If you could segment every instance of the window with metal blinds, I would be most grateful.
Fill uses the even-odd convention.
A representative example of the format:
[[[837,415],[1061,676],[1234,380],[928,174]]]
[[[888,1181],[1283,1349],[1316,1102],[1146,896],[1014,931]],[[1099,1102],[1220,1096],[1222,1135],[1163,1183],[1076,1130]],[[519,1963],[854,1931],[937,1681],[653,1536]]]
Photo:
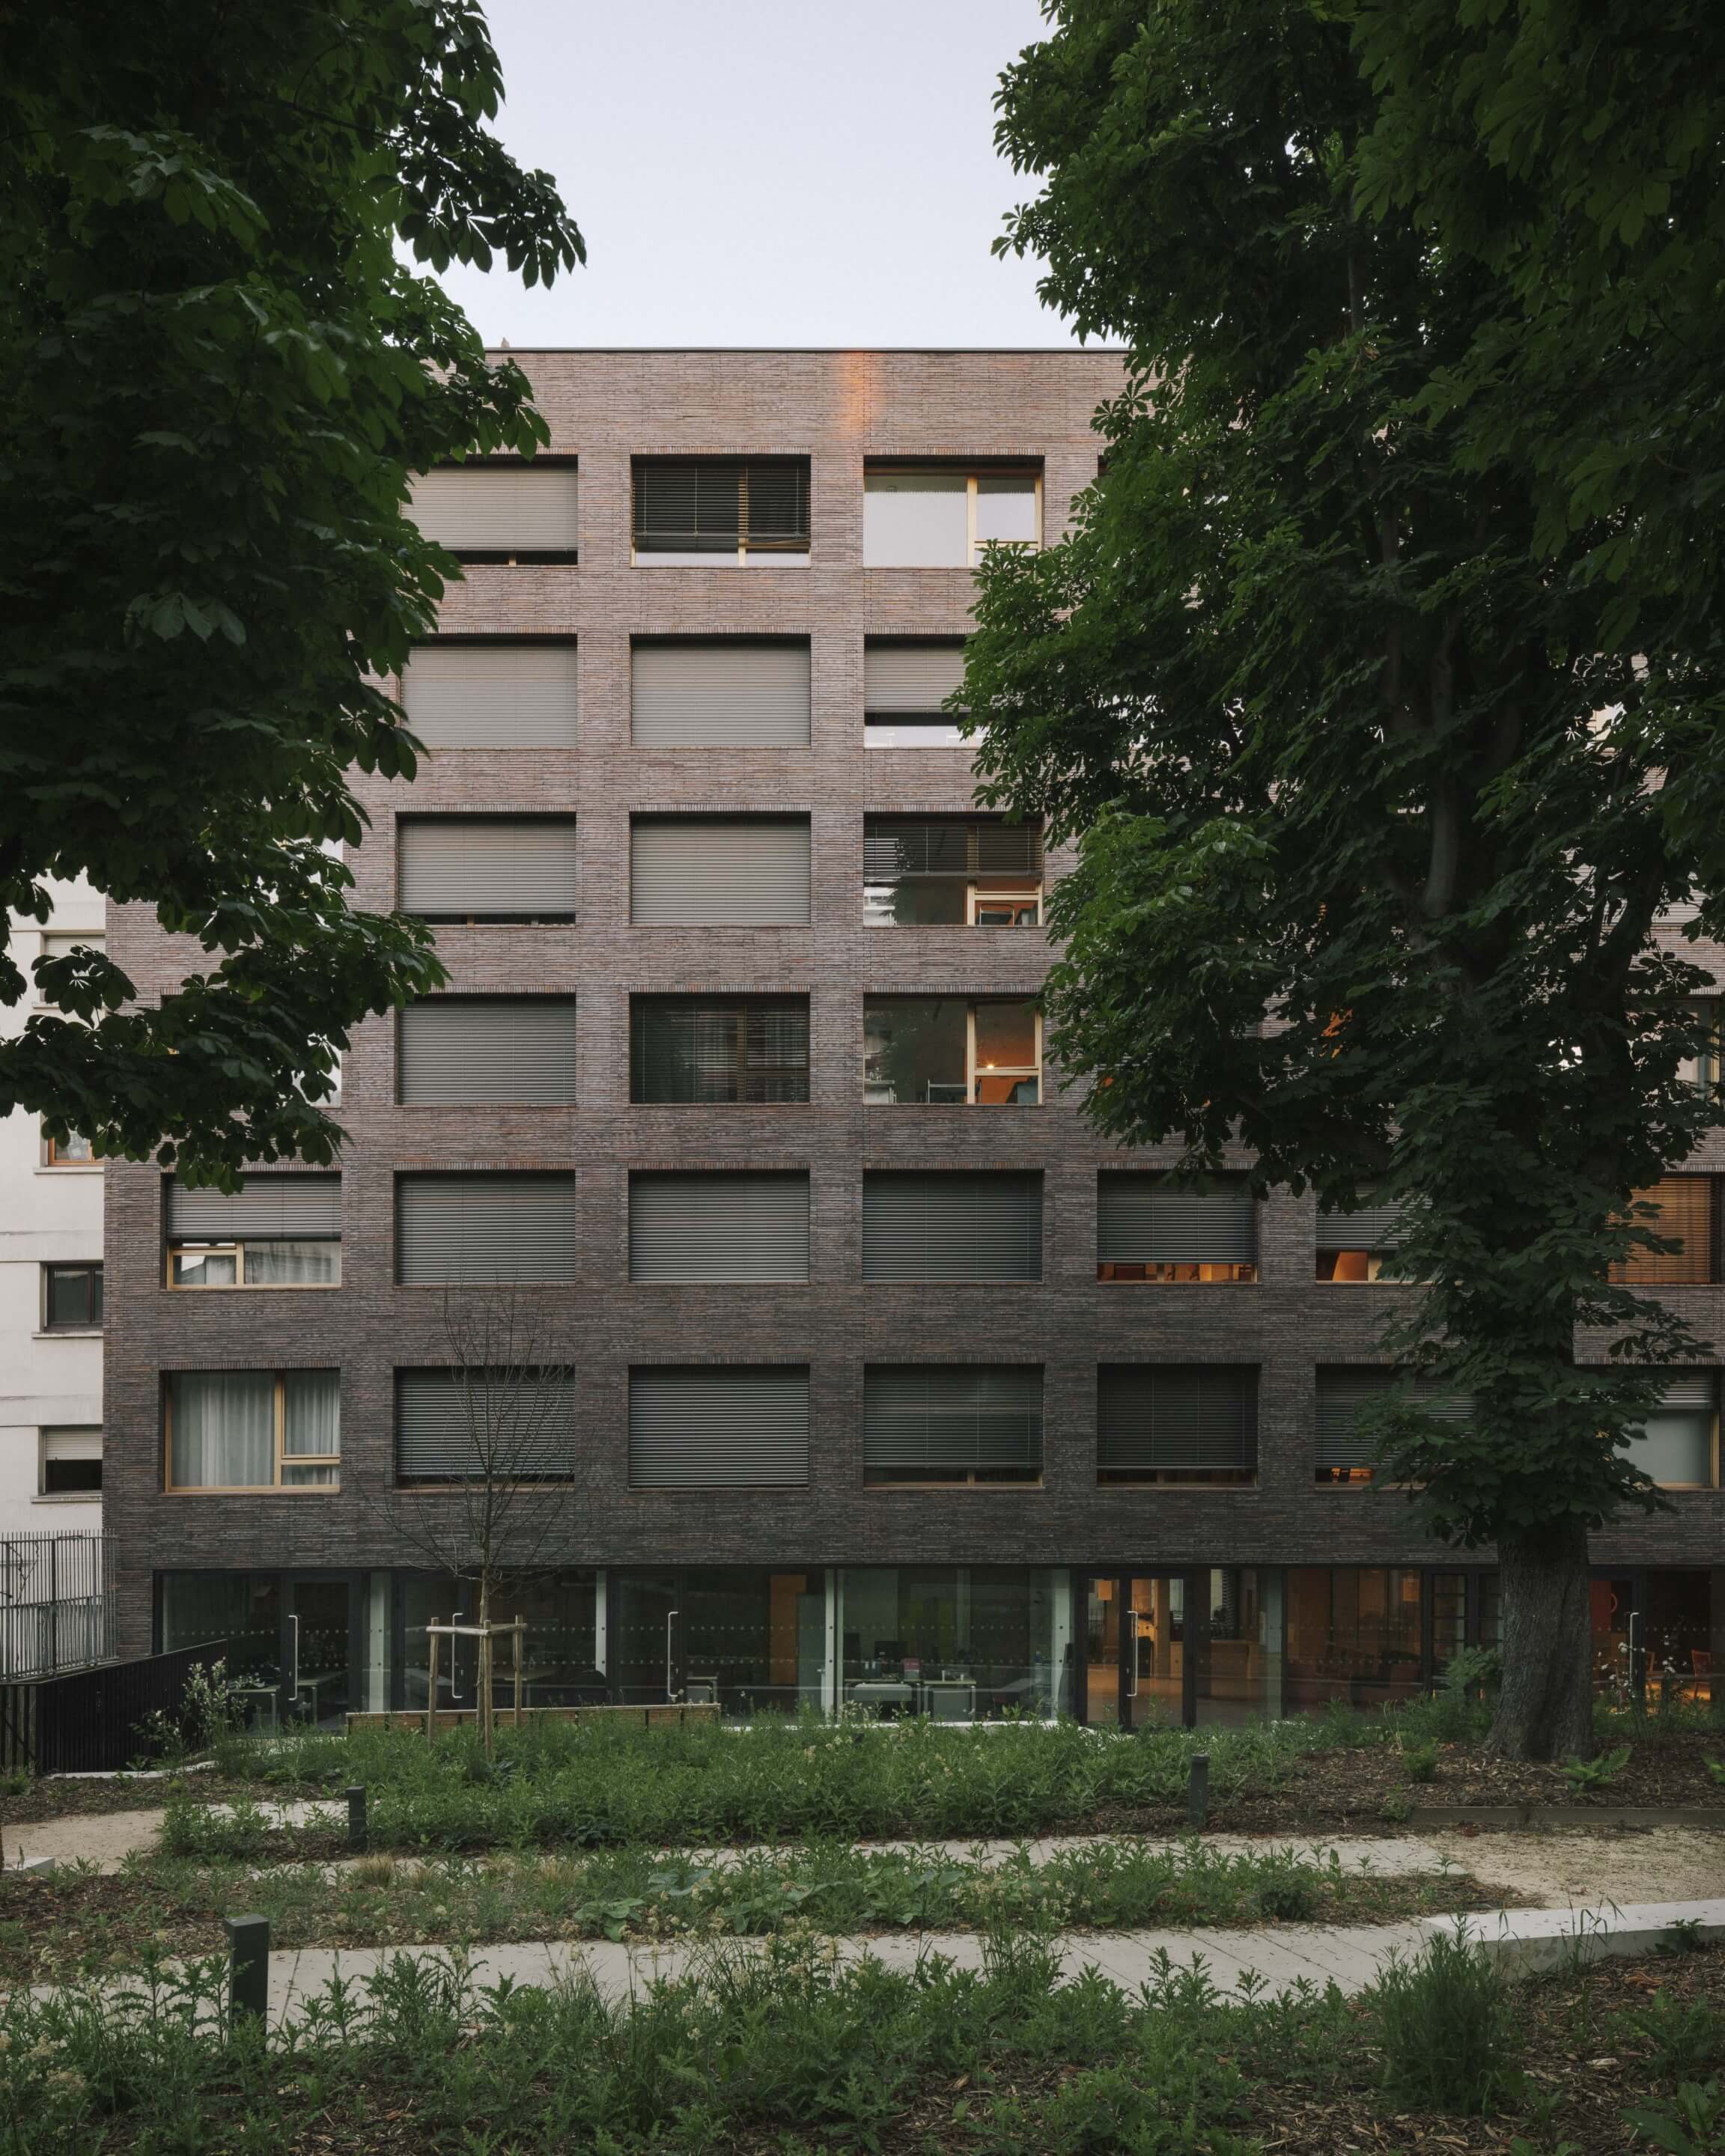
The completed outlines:
[[[632,740],[639,747],[808,747],[810,741],[811,680],[809,646],[806,640],[762,641],[732,638],[709,640],[636,639],[632,649]]]
[[[1635,1194],[1638,1200],[1654,1207],[1654,1218],[1646,1223],[1661,1237],[1671,1240],[1677,1246],[1666,1253],[1639,1249],[1610,1270],[1614,1281],[1646,1286],[1705,1284],[1717,1280],[1715,1177],[1702,1174],[1681,1174],[1665,1178],[1650,1188]]]
[[[1317,1247],[1322,1250],[1356,1250],[1385,1252],[1398,1246],[1405,1235],[1404,1201],[1389,1204],[1364,1204],[1350,1211],[1319,1205],[1317,1223]]]
[[[1641,1470],[1657,1485],[1671,1487],[1712,1487],[1717,1483],[1717,1440],[1720,1371],[1715,1367],[1690,1367],[1665,1370],[1666,1385],[1658,1404],[1632,1432],[1625,1455],[1629,1464]]]
[[[804,1485],[809,1479],[809,1404],[808,1366],[698,1365],[636,1368],[629,1372],[629,1486],[638,1489],[684,1487],[732,1488]]]
[[[867,815],[865,819],[865,878],[872,882],[925,877],[966,877],[979,875],[1012,875],[1040,879],[1044,866],[1041,834],[1038,826],[986,817]]]
[[[864,699],[866,715],[942,716],[946,701],[962,687],[964,675],[965,639],[899,641],[872,638],[865,640],[864,656]]]
[[[396,1188],[397,1281],[405,1286],[571,1282],[577,1274],[576,1187],[573,1174],[506,1171],[398,1175]]]
[[[535,815],[503,818],[457,816],[402,819],[398,822],[399,902],[402,910],[434,921],[524,922],[537,920],[573,920],[576,911],[576,824],[572,817]]]
[[[398,1041],[398,1097],[403,1105],[508,1104],[564,1106],[576,1100],[576,1004],[573,998],[453,996],[426,998],[405,1008],[399,1015]]]
[[[1404,1383],[1408,1403],[1438,1419],[1465,1422],[1471,1416],[1471,1401],[1450,1392],[1430,1378],[1411,1377],[1389,1366],[1334,1366],[1317,1369],[1316,1395],[1317,1465],[1321,1468],[1368,1468],[1374,1463],[1378,1440],[1371,1414],[1399,1383]]]
[[[731,1283],[805,1281],[809,1278],[809,1186],[808,1173],[720,1170],[699,1172],[636,1171],[629,1178],[629,1279],[639,1283]]]
[[[1042,1277],[1042,1176],[1038,1173],[1004,1171],[874,1171],[865,1173],[863,1194],[863,1277],[865,1281],[1038,1281]]]
[[[637,460],[634,467],[635,552],[733,552],[745,547],[799,552],[808,548],[809,468],[807,459],[667,459]]]
[[[500,559],[551,556],[573,559],[579,544],[578,473],[573,466],[523,462],[520,466],[479,464],[440,468],[414,477],[407,514],[424,536],[460,556],[481,555]]]
[[[1099,1260],[1115,1263],[1253,1263],[1256,1257],[1255,1208],[1250,1183],[1245,1176],[1217,1176],[1199,1185],[1175,1185],[1151,1171],[1103,1171],[1098,1176],[1097,1250]]]
[[[807,1102],[809,1096],[809,1008],[806,996],[725,997],[641,996],[631,999],[631,1101],[640,1104],[752,1104]]]
[[[439,642],[418,645],[403,675],[403,699],[411,731],[432,750],[470,747],[520,748],[574,747],[578,738],[578,654],[575,642],[518,644],[498,638],[488,643]]]
[[[810,919],[810,825],[807,817],[726,819],[698,815],[634,818],[631,826],[631,918],[634,924],[649,926],[807,926]]]
[[[867,1365],[865,1371],[864,1455],[865,1479],[885,1481],[980,1474],[1034,1475],[1042,1465],[1042,1369],[1035,1365]]]
[[[1257,1464],[1257,1370],[1255,1365],[1114,1364],[1098,1370],[1098,1471],[1113,1476],[1169,1471],[1234,1473],[1255,1471]]]
[[[405,1484],[483,1481],[495,1484],[571,1480],[577,1471],[573,1373],[562,1368],[398,1368],[395,1374],[395,1455],[397,1481]]]
[[[290,1240],[337,1237],[341,1233],[341,1178],[339,1173],[288,1173],[248,1175],[235,1193],[187,1185],[177,1177],[166,1178],[166,1226],[169,1239],[223,1243],[239,1240]]]

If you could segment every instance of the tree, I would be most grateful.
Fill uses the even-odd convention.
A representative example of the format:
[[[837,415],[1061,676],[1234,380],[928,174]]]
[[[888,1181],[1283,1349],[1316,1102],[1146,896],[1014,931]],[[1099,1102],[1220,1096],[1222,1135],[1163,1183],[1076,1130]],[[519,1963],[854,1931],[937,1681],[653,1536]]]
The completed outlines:
[[[1702,1348],[1686,1325],[1623,1278],[1626,1260],[1670,1247],[1635,1197],[1722,1118],[1682,1070],[1703,1022],[1693,1005],[1709,978],[1651,934],[1660,908],[1711,881],[1696,818],[1671,811],[1697,776],[1697,713],[1717,707],[1721,660],[1709,612],[1679,577],[1630,574],[1666,530],[1656,486],[1637,496],[1635,518],[1654,529],[1614,554],[1621,521],[1614,501],[1563,491],[1585,459],[1579,435],[1548,470],[1537,430],[1509,427],[1483,385],[1471,400],[1453,385],[1483,351],[1525,351],[1527,311],[1516,279],[1489,250],[1450,244],[1453,208],[1425,192],[1394,157],[1394,130],[1410,133],[1367,72],[1380,53],[1389,8],[1367,16],[1381,44],[1356,51],[1347,8],[1265,0],[1055,0],[1052,34],[1003,79],[999,140],[1019,169],[1040,177],[1001,244],[1045,258],[1044,295],[1085,332],[1123,336],[1130,349],[1125,393],[1101,418],[1106,463],[1070,536],[1039,556],[994,549],[982,576],[963,696],[978,731],[985,797],[1079,840],[1079,867],[1054,891],[1049,916],[1065,951],[1048,983],[1051,1038],[1101,1132],[1128,1145],[1175,1139],[1184,1166],[1209,1168],[1245,1146],[1262,1183],[1350,1208],[1365,1194],[1408,1206],[1400,1270],[1420,1284],[1387,1342],[1411,1374],[1472,1397],[1461,1425],[1421,1413],[1404,1384],[1382,1417],[1383,1466],[1451,1544],[1497,1545],[1504,1607],[1505,1678],[1491,1742],[1516,1757],[1591,1752],[1588,1533],[1625,1509],[1662,1502],[1623,1447],[1661,1390],[1660,1368]],[[1423,32],[1443,49],[1450,9],[1416,9]]]
[[[478,1723],[488,1756],[494,1736],[493,1627],[502,1590],[550,1570],[567,1554],[580,1492],[572,1426],[573,1366],[542,1353],[532,1314],[509,1288],[446,1296],[442,1316],[447,1363],[431,1377],[448,1390],[439,1405],[445,1457],[410,1476],[350,1476],[351,1485],[397,1538],[451,1579],[453,1610],[466,1582],[474,1598],[473,1625],[480,1635],[477,1659]]]
[[[480,337],[435,282],[397,259],[398,243],[434,268],[502,257],[531,284],[581,259],[583,246],[546,174],[520,171],[485,126],[501,96],[498,65],[475,0],[290,0],[259,10],[200,0],[155,10],[93,0],[77,7],[8,12],[0,33],[0,362],[8,386],[0,445],[0,913],[48,918],[47,880],[85,875],[114,902],[153,904],[163,926],[195,938],[211,962],[156,1001],[93,948],[35,965],[52,1004],[0,1046],[0,1109],[39,1112],[54,1136],[81,1130],[101,1152],[177,1160],[188,1177],[229,1182],[246,1160],[330,1159],[339,1133],[319,1106],[352,1024],[442,979],[424,924],[351,906],[351,875],[332,849],[359,843],[365,821],[347,783],[353,767],[410,778],[414,746],[381,683],[431,626],[452,562],[403,516],[408,473],[476,451],[532,452],[547,436],[517,367],[488,364]],[[0,940],[0,1004],[18,1003],[27,984]]]

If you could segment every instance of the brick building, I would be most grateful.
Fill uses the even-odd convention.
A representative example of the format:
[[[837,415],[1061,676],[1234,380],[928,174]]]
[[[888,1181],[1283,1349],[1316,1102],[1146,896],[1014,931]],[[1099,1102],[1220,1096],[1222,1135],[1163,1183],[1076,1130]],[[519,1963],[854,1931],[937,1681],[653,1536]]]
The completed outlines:
[[[543,352],[521,357],[552,430],[550,455],[429,476],[420,514],[470,564],[403,690],[430,753],[411,788],[359,779],[372,832],[354,863],[362,905],[404,904],[438,921],[448,994],[359,1031],[344,1070],[341,1176],[260,1175],[233,1202],[123,1163],[108,1173],[108,1512],[119,1541],[126,1649],[224,1635],[298,1712],[425,1700],[426,1625],[465,1595],[391,1524],[398,1484],[422,1507],[461,1464],[464,1424],[446,1329],[503,1277],[539,1368],[537,1436],[564,1481],[547,1572],[511,1594],[529,1625],[529,1698],[718,1697],[730,1707],[854,1699],[960,1718],[1009,1708],[1210,1721],[1396,1694],[1497,1624],[1490,1563],[1447,1561],[1362,1470],[1353,1424],[1392,1286],[1373,1285],[1387,1221],[1319,1222],[1310,1200],[1158,1188],[1157,1160],[1103,1147],[1044,1068],[1034,998],[1047,963],[1040,839],[976,810],[968,755],[937,707],[957,677],[977,547],[1055,537],[1098,461],[1091,414],[1119,381],[1118,357],[1088,352]],[[1724,1603],[1714,1378],[1678,1384],[1648,1440],[1676,1510],[1600,1537],[1595,1611],[1601,1668],[1622,1668],[1632,1647],[1704,1681]],[[1688,1244],[1666,1276],[1707,1337],[1721,1337],[1714,1178],[1697,1172],[1667,1187]],[[112,952],[146,994],[171,984],[189,955],[137,908],[111,918]]]

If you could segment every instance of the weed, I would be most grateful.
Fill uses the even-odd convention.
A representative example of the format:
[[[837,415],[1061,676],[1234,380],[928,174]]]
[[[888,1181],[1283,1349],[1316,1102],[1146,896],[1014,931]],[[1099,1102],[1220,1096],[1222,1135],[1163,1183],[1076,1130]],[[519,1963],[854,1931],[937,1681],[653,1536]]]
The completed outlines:
[[[1405,1770],[1410,1781],[1419,1784],[1429,1784],[1435,1779],[1439,1755],[1439,1746],[1435,1740],[1409,1745],[1404,1737],[1402,1748]]]
[[[1573,1793],[1579,1794],[1607,1786],[1617,1779],[1631,1758],[1631,1747],[1625,1745],[1588,1760],[1573,1756],[1563,1763],[1560,1770]]]
[[[1725,2144],[1725,2096],[1717,2078],[1702,2086],[1686,2082],[1679,2087],[1674,2104],[1632,2107],[1623,2116],[1641,2138],[1671,2156],[1712,2156]]]
[[[1645,2009],[1622,2017],[1623,2025],[1647,2046],[1654,2071],[1663,2078],[1691,2079],[1719,2063],[1725,2049],[1725,2030],[1717,2013],[1704,1999],[1682,2002],[1661,1989]]]
[[[1725,1785],[1725,1761],[1707,1758],[1704,1762],[1708,1775],[1715,1784]]]
[[[1410,1799],[1399,1794],[1393,1794],[1387,1797],[1379,1807],[1378,1816],[1388,1824],[1402,1824],[1411,1817],[1414,1807]]]
[[[1422,1953],[1411,1962],[1393,1957],[1365,1999],[1375,2018],[1383,2057],[1384,2095],[1397,2111],[1422,2108],[1483,2116],[1517,2087],[1519,2082],[1512,2018],[1502,1974],[1459,1924],[1455,1932],[1436,1932]]]
[[[1658,1952],[1670,1955],[1689,1954],[1703,1951],[1707,1945],[1702,1920],[1696,1918],[1676,1918],[1663,1928],[1656,1943]]]
[[[1318,1907],[1318,1896],[1311,1879],[1295,1874],[1266,1879],[1259,1887],[1257,1897],[1259,1909],[1266,1919],[1281,1922],[1307,1922],[1316,1915]]]

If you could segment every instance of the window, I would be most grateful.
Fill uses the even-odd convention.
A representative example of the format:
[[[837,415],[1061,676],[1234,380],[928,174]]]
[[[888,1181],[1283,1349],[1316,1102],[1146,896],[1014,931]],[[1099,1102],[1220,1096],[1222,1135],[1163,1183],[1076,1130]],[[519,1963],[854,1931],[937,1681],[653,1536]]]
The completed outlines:
[[[507,923],[573,921],[576,914],[576,826],[573,818],[546,815],[503,819],[458,816],[398,819],[399,905],[403,910],[433,922]]]
[[[400,1104],[416,1106],[463,1104],[567,1106],[576,1100],[576,1003],[572,998],[430,997],[410,1004],[399,1014],[398,1034],[398,1096]]]
[[[402,678],[402,697],[410,728],[429,749],[572,747],[578,740],[578,651],[573,639],[525,641],[496,637],[478,639],[446,638],[417,646]]]
[[[810,745],[811,701],[810,646],[806,639],[634,639],[632,648],[631,687],[632,741],[636,747],[806,748]]]
[[[865,639],[864,657],[865,742],[867,747],[947,747],[968,750],[969,746],[955,716],[942,707],[963,687],[965,644],[962,638],[914,639]]]
[[[1667,1286],[1709,1283],[1717,1280],[1715,1178],[1703,1174],[1667,1176],[1649,1189],[1635,1193],[1636,1199],[1654,1208],[1653,1219],[1644,1223],[1677,1246],[1666,1253],[1639,1249],[1609,1270],[1612,1281],[1640,1286]]]
[[[99,1426],[42,1428],[39,1439],[39,1495],[53,1497],[98,1497],[102,1487],[102,1429]]]
[[[870,997],[865,998],[864,1094],[869,1105],[1037,1106],[1040,1096],[1040,1015],[1034,1001],[1026,998]]]
[[[339,1480],[340,1373],[328,1368],[283,1371],[232,1370],[176,1372],[167,1378],[167,1488],[171,1491],[276,1488],[335,1490]]]
[[[1040,1366],[994,1365],[880,1365],[865,1368],[864,1476],[868,1485],[1034,1485],[1041,1481],[1043,1373]]]
[[[1384,1366],[1339,1366],[1317,1368],[1316,1391],[1316,1481],[1328,1484],[1366,1484],[1373,1479],[1379,1412],[1393,1388],[1401,1388],[1399,1397],[1437,1419],[1466,1422],[1472,1407],[1468,1399],[1446,1392],[1436,1381]]]
[[[1104,1171],[1098,1177],[1096,1276],[1103,1281],[1204,1283],[1255,1281],[1257,1277],[1255,1202],[1248,1179],[1244,1175],[1219,1175],[1180,1185],[1150,1171]]]
[[[46,1164],[51,1166],[80,1166],[97,1164],[90,1140],[80,1133],[74,1132],[62,1138],[44,1132],[44,1158]]]
[[[46,1331],[85,1331],[100,1329],[103,1321],[103,1266],[99,1262],[73,1264],[52,1263],[43,1265],[43,1325]]]
[[[726,819],[695,815],[634,818],[631,827],[631,920],[637,926],[807,926],[810,920],[810,825],[807,817]]]
[[[634,1489],[685,1487],[733,1488],[805,1485],[808,1481],[809,1444],[809,1372],[806,1366],[698,1365],[637,1367],[629,1372],[629,1486]]]
[[[638,1104],[756,1104],[806,1102],[809,1098],[809,999],[799,996],[637,996],[631,1002],[631,1101]]]
[[[809,465],[807,458],[733,459],[636,459],[634,467],[634,552],[637,564],[653,566],[755,566],[806,567],[809,551]]]
[[[397,1483],[408,1486],[473,1482],[516,1485],[573,1480],[577,1473],[574,1374],[565,1368],[401,1368],[395,1373],[395,1463]]]
[[[44,959],[59,959],[70,956],[75,949],[87,949],[100,956],[105,949],[105,934],[101,929],[81,932],[46,932],[41,935],[39,957]],[[39,990],[39,1000],[46,1007],[54,1007],[50,998]]]
[[[413,1286],[573,1282],[577,1276],[576,1183],[572,1173],[404,1173],[396,1178],[396,1278],[398,1285]]]
[[[979,817],[870,815],[865,818],[865,922],[870,927],[961,926],[989,927],[1039,927],[1041,917],[1043,859],[1040,829],[1031,825]]]
[[[1042,1277],[1042,1177],[1039,1173],[875,1170],[864,1175],[862,1269],[864,1281],[1039,1281]]]
[[[1098,1481],[1103,1485],[1251,1484],[1257,1477],[1257,1368],[1252,1365],[1104,1364],[1098,1369]]]
[[[1034,547],[1040,543],[1040,470],[1030,467],[981,469],[930,465],[870,468],[865,475],[864,566],[973,568],[986,547],[994,542]]]
[[[173,1176],[165,1179],[167,1285],[174,1289],[322,1287],[339,1285],[341,1279],[341,1177],[337,1174],[296,1173],[247,1176],[236,1194],[187,1185]]]
[[[809,1184],[807,1172],[723,1171],[696,1173],[637,1171],[629,1176],[629,1280],[638,1283],[754,1283],[806,1281],[809,1276]]]
[[[1629,1462],[1663,1487],[1711,1488],[1717,1485],[1718,1371],[1708,1368],[1668,1371],[1665,1398],[1630,1443],[1625,1455]]]
[[[467,562],[574,562],[578,551],[578,471],[574,459],[541,455],[529,461],[510,458],[442,467],[415,477],[406,514],[423,533]]]
[[[1705,1028],[1705,1041],[1697,1054],[1683,1059],[1679,1067],[1680,1076],[1696,1089],[1711,1091],[1721,1084],[1721,1002],[1717,998],[1698,998],[1691,1007]]]
[[[1379,1280],[1384,1259],[1397,1247],[1401,1239],[1403,1206],[1399,1202],[1388,1204],[1373,1203],[1370,1192],[1361,1194],[1364,1202],[1350,1212],[1319,1205],[1317,1224],[1317,1280],[1334,1282],[1369,1282]]]

